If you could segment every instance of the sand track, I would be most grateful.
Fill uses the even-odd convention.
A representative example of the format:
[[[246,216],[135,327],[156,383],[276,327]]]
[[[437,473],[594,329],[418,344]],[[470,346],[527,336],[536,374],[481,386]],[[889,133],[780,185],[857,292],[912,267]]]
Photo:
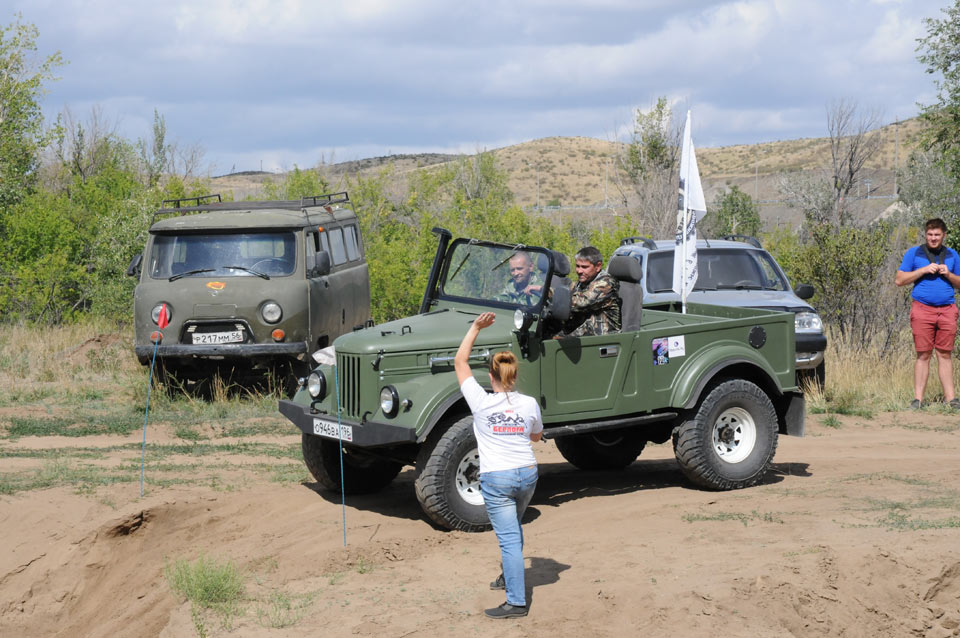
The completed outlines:
[[[782,437],[772,473],[762,485],[742,491],[718,493],[691,489],[673,460],[670,445],[650,446],[626,472],[579,472],[564,462],[552,444],[537,446],[542,476],[525,525],[531,616],[509,624],[486,620],[478,612],[503,600],[486,585],[497,573],[498,553],[494,535],[439,531],[424,520],[414,496],[410,469],[379,494],[349,498],[343,512],[338,495],[317,492],[318,486],[249,478],[225,489],[197,486],[152,487],[140,500],[136,483],[118,483],[85,495],[60,487],[0,497],[0,636],[197,636],[190,605],[172,593],[162,572],[173,561],[206,555],[233,560],[246,574],[248,598],[241,613],[226,624],[209,615],[204,630],[209,636],[431,636],[656,635],[934,637],[960,635],[960,417],[901,413],[868,418],[840,417],[840,428],[827,428],[812,414],[805,439]],[[286,628],[271,620],[269,599],[278,592],[304,603]],[[44,439],[26,438],[1,445],[35,450]],[[89,440],[58,441],[57,445],[88,446]],[[296,443],[297,437],[283,437],[272,442]]]

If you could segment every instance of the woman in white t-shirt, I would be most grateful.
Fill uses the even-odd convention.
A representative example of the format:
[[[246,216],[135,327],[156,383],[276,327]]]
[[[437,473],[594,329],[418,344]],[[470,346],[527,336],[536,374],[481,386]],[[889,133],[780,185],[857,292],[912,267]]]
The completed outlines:
[[[456,354],[454,364],[461,391],[474,416],[473,430],[478,444],[481,491],[486,509],[500,546],[503,574],[490,585],[492,589],[506,589],[506,603],[484,612],[495,619],[527,616],[524,575],[522,516],[532,497],[537,481],[537,467],[530,441],[541,441],[542,423],[540,408],[535,398],[513,391],[518,369],[516,355],[506,350],[491,356],[488,374],[493,392],[489,395],[474,378],[468,360],[479,331],[493,324],[495,313],[486,312],[479,315],[471,325]]]

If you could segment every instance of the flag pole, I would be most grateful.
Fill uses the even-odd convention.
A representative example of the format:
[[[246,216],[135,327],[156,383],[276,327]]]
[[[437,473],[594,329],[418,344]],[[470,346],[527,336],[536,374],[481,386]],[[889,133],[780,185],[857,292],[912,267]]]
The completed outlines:
[[[687,288],[686,284],[687,278],[687,243],[690,209],[688,204],[689,190],[690,162],[687,162],[686,173],[683,177],[683,186],[684,190],[683,195],[684,209],[683,224],[683,253],[684,257],[683,261],[682,296],[682,314],[687,314]],[[686,130],[690,123],[690,111],[688,110],[685,126],[684,146],[685,151]]]

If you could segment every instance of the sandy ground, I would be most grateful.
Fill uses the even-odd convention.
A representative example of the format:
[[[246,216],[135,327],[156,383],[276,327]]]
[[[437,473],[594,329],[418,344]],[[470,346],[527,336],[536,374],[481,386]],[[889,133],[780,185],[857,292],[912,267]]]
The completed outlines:
[[[487,589],[499,570],[495,535],[439,531],[425,521],[414,495],[410,468],[380,494],[349,498],[342,510],[339,495],[318,492],[316,483],[279,483],[247,474],[234,485],[229,470],[217,485],[152,487],[141,500],[136,482],[118,484],[81,495],[66,487],[0,496],[0,636],[487,636],[929,636],[960,635],[960,416],[888,412],[871,419],[843,416],[837,428],[823,425],[824,415],[810,415],[806,438],[782,437],[772,471],[761,486],[724,494],[693,489],[680,474],[669,445],[651,446],[624,472],[582,472],[565,463],[551,442],[537,446],[542,476],[525,522],[529,617],[495,622],[482,616],[482,609],[502,603],[504,594]],[[165,564],[204,555],[233,560],[246,574],[247,600],[233,617],[197,611],[171,591],[163,572]],[[114,445],[123,438],[59,439],[26,437],[0,443],[0,448]],[[3,458],[3,471],[13,471],[35,460]],[[295,444],[299,438],[283,436],[269,442]],[[226,454],[209,461],[245,463]],[[135,462],[129,451],[112,460]]]

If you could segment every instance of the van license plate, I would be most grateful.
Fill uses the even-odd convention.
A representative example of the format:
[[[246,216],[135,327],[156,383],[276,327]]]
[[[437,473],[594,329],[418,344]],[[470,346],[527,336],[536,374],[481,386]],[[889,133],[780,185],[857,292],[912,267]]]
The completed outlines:
[[[340,432],[340,436],[337,435],[338,424],[317,419],[313,419],[313,434],[329,438],[352,442],[353,440],[352,426],[348,425],[339,424]]]
[[[242,331],[236,330],[235,331],[206,333],[194,333],[192,336],[192,342],[196,345],[204,345],[232,343],[239,343],[243,341],[243,335]]]

